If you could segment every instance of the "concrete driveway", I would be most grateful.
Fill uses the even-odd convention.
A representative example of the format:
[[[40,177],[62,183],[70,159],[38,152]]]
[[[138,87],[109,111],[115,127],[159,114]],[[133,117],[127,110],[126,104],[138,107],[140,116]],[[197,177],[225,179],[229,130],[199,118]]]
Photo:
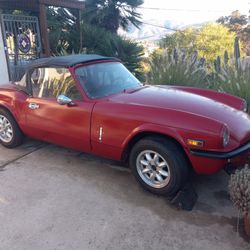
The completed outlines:
[[[71,249],[75,250],[96,249],[118,250],[123,249],[214,249],[249,249],[249,242],[244,236],[240,226],[240,233],[236,233],[238,212],[233,208],[226,191],[227,187],[228,176],[222,172],[216,175],[207,177],[196,177],[194,181],[199,197],[197,204],[192,212],[180,211],[170,206],[164,197],[158,197],[142,190],[136,182],[128,169],[118,166],[111,162],[74,151],[34,141],[28,141],[23,146],[13,150],[4,149],[0,144],[0,250],[10,250]]]

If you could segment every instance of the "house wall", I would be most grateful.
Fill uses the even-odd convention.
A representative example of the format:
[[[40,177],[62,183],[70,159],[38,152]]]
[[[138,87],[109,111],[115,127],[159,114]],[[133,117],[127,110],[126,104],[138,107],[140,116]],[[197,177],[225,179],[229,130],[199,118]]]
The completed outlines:
[[[2,35],[1,24],[0,26],[0,85],[8,82],[9,81],[8,68],[8,67],[6,59],[6,55],[5,55],[3,39]]]

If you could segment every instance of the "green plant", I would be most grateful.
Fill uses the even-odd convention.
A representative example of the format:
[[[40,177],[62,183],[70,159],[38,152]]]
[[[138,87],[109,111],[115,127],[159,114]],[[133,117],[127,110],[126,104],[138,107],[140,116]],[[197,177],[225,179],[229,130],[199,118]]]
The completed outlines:
[[[243,59],[238,61],[238,69],[236,69],[234,65],[229,65],[221,69],[221,72],[217,72],[216,76],[214,80],[214,88],[222,92],[226,92],[240,97],[246,100],[249,106],[250,102],[250,63],[247,59]]]
[[[203,58],[199,58],[197,52],[189,55],[182,51],[174,49],[172,53],[168,53],[167,50],[160,50],[156,51],[152,54],[149,62],[150,66],[150,72],[149,70],[147,81],[153,84],[162,84],[183,85],[187,85],[199,87],[207,87],[206,83],[207,71],[205,61]]]
[[[239,170],[236,170],[235,174],[232,174],[229,183],[229,191],[230,197],[233,203],[239,210],[241,212],[245,215],[249,215],[250,213],[250,170],[248,165],[243,168],[244,169]]]
[[[131,40],[120,37],[119,37],[117,41],[117,57],[122,60],[124,64],[138,79],[142,81],[145,81],[144,68],[143,70],[142,64],[144,53],[144,49],[142,46],[135,42]]]
[[[239,40],[236,36],[234,46],[234,58],[229,59],[227,51],[225,51],[224,56],[223,62],[219,56],[214,62],[214,72],[210,74],[209,81],[212,88],[221,92],[226,92],[236,96],[238,96],[246,100],[248,104],[248,107],[250,107],[250,63],[249,59],[245,58],[240,58],[240,47]]]

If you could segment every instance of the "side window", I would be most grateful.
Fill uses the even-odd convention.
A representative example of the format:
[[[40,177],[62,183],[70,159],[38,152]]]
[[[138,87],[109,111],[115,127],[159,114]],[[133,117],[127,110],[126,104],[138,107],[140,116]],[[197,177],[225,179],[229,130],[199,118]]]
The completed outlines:
[[[72,99],[73,100],[80,100],[81,96],[79,92],[76,87],[74,80],[71,75],[71,74],[68,69],[64,68],[35,68],[31,74],[31,80],[33,96],[35,97],[42,98],[56,98],[60,95],[62,94]]]

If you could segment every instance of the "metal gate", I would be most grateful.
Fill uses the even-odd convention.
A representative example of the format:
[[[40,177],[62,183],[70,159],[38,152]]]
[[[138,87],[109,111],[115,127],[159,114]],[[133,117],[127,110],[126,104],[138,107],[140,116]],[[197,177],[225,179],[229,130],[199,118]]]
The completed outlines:
[[[25,71],[26,67],[31,61],[40,57],[41,51],[41,40],[39,26],[37,17],[29,16],[9,15],[3,14],[1,17],[4,42],[5,50],[8,63],[9,72],[10,80],[15,81],[20,80]]]

